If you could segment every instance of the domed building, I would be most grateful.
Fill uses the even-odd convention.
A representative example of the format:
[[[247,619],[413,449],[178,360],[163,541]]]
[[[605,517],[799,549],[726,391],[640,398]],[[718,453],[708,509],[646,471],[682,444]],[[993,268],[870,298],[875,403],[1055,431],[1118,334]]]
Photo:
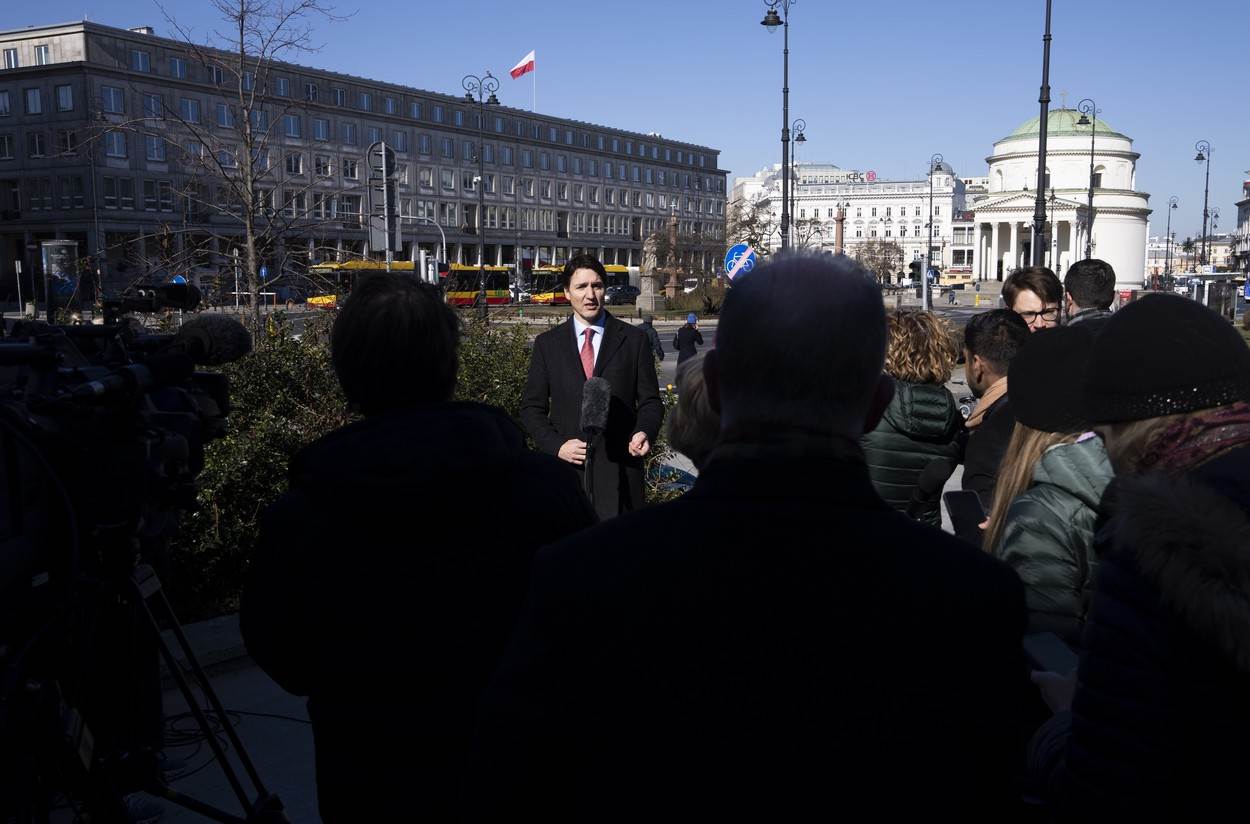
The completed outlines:
[[[1117,289],[1140,288],[1144,280],[1149,194],[1136,191],[1136,162],[1141,156],[1132,150],[1132,140],[1099,119],[1081,124],[1081,111],[1063,108],[1048,112],[1046,193],[1047,223],[1052,225],[1045,262],[1061,279],[1072,263],[1085,257],[1088,239],[1090,256],[1108,261],[1117,272]],[[1039,120],[1036,116],[994,144],[993,154],[986,159],[989,166],[986,194],[969,206],[975,213],[976,273],[980,279],[1003,280],[1010,272],[1032,263],[1032,227],[1037,191]],[[1091,135],[1093,142],[1093,193],[1092,236],[1089,210]]]

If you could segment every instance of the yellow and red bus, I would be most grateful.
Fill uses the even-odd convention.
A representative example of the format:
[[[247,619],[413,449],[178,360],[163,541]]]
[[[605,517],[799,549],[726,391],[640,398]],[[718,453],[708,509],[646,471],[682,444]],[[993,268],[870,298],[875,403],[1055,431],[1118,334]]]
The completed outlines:
[[[568,305],[561,283],[564,267],[548,265],[533,268],[530,291],[532,303],[547,305]],[[629,284],[629,268],[622,265],[605,265],[606,279],[605,287]]]
[[[480,289],[481,269],[476,266],[452,263],[444,282],[444,293],[447,303],[454,306],[472,306],[476,303]],[[511,303],[512,298],[509,286],[513,271],[513,266],[485,266],[485,272],[487,305],[506,305]]]

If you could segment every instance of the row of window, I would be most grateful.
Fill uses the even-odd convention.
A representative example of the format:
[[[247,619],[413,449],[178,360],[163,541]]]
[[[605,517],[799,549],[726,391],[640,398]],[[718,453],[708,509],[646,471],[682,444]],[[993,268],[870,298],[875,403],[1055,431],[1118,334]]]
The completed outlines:
[[[84,199],[84,179],[80,176],[66,176],[62,177],[29,177],[22,181],[23,197],[28,208],[33,211],[60,209],[83,208],[85,204]],[[15,188],[11,207],[19,210],[23,207]]]
[[[17,48],[5,48],[3,51],[3,63],[5,69],[14,69],[20,67],[19,53]],[[51,62],[49,46],[46,44],[38,44],[34,46],[35,65],[46,65]]]
[[[78,149],[78,133],[71,129],[58,129],[53,132],[53,142],[49,145],[47,132],[39,131],[26,132],[26,157],[34,159],[75,154]],[[15,160],[17,148],[15,135],[8,133],[0,133],[0,161]]]
[[[533,139],[589,148],[593,144],[597,150],[659,160],[662,155],[665,161],[706,168],[709,162],[708,156],[700,153],[629,139],[588,133],[548,124],[545,130],[541,124],[491,115],[487,125],[499,134],[529,135]],[[360,89],[350,96],[347,88],[332,86],[328,100],[340,107],[350,106],[361,111],[398,116],[404,111],[403,99],[397,96]],[[406,115],[415,120],[428,119],[432,122],[464,127],[466,121],[465,110],[423,100],[408,100]],[[134,72],[152,73],[152,60],[150,51],[135,48],[129,50],[129,65]],[[188,79],[190,66],[184,57],[168,57],[168,75],[178,79]],[[305,80],[302,84],[302,99],[307,102],[320,102],[325,93],[322,86],[317,82]],[[294,89],[290,77],[274,76],[272,86],[273,95],[292,99]],[[221,65],[205,66],[208,81],[216,86],[225,85],[226,73]],[[255,89],[257,80],[253,72],[244,71],[239,79],[242,89],[249,91]],[[12,68],[17,66],[16,50],[5,50],[6,67]],[[470,112],[473,128],[477,128],[477,114]],[[9,51],[13,52],[13,66],[8,66]]]
[[[27,115],[41,115],[48,111],[48,102],[44,100],[43,89],[38,87],[22,88],[23,111]],[[74,111],[74,100],[73,87],[69,85],[59,85],[54,87],[54,103],[56,111],[65,112]],[[12,98],[9,90],[0,90],[0,117],[12,116],[15,112]]]

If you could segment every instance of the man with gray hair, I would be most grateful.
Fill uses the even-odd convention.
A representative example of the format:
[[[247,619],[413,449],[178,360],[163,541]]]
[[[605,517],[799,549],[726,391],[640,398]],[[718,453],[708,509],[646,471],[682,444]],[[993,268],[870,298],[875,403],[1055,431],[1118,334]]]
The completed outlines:
[[[469,788],[470,818],[484,822],[535,815],[549,821],[717,820],[827,818],[841,810],[870,809],[877,818],[930,817],[940,809],[970,820],[1010,818],[1020,757],[1016,712],[1027,687],[1019,648],[1024,621],[1023,588],[1014,573],[991,557],[892,510],[874,491],[857,438],[874,427],[893,393],[883,369],[886,331],[880,291],[865,271],[850,259],[783,254],[734,283],[719,320],[717,347],[704,355],[708,400],[721,414],[721,434],[691,492],[673,502],[628,514],[547,548],[536,559],[529,601],[509,651],[484,698]]]

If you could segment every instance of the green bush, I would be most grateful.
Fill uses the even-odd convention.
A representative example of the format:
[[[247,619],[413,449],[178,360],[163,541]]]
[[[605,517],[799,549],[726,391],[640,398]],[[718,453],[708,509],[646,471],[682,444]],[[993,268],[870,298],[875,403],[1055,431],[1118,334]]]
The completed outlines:
[[[519,422],[519,409],[530,362],[529,326],[520,324],[487,326],[476,320],[466,322],[460,350],[456,399],[486,403],[500,407]]]
[[[685,312],[695,312],[703,316],[714,315],[718,314],[723,304],[727,289],[714,285],[701,285],[689,293],[679,292],[674,298],[666,298],[666,307],[670,310]]]

